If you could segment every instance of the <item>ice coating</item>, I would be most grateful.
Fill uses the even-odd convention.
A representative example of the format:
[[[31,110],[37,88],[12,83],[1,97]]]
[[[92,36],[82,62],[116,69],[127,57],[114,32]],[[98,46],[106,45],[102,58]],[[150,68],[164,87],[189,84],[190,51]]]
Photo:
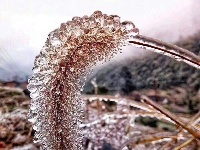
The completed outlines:
[[[36,142],[41,143],[41,149],[56,150],[54,149],[81,150],[82,148],[82,133],[79,127],[81,124],[83,116],[83,109],[84,105],[80,98],[82,87],[87,74],[97,62],[110,59],[126,45],[131,44],[169,56],[179,61],[183,61],[199,69],[200,69],[200,58],[186,50],[173,45],[169,44],[150,38],[138,35],[139,31],[132,22],[128,21],[120,22],[120,17],[116,15],[111,15],[109,16],[99,11],[95,11],[91,16],[75,17],[70,21],[61,24],[59,28],[51,32],[48,37],[47,40],[40,53],[35,60],[33,71],[34,74],[29,78],[28,88],[31,93],[30,95],[32,99],[30,108],[29,119],[33,124],[33,128],[36,132],[35,136]]]
[[[157,40],[152,38],[141,35],[136,35],[138,36],[133,36],[128,39],[130,43],[136,45],[134,46],[139,47],[145,49],[168,56],[178,61],[182,61],[198,69],[200,69],[200,56],[196,55],[189,51],[175,45],[174,45]]]
[[[33,74],[29,79],[28,89],[31,93],[30,95],[32,99],[30,108],[29,119],[33,124],[33,128],[36,132],[35,137],[35,142],[39,142],[41,145],[41,149],[53,150],[57,149],[78,150],[82,149],[82,135],[79,126],[81,124],[83,116],[83,107],[84,105],[80,98],[80,92],[83,85],[83,81],[91,67],[95,65],[98,62],[104,60],[108,60],[121,50],[122,46],[128,44],[127,39],[138,34],[138,30],[132,22],[127,21],[120,23],[120,16],[103,14],[99,11],[95,11],[91,16],[75,17],[70,21],[61,24],[59,28],[50,33],[45,44],[40,53],[36,58],[34,63]]]

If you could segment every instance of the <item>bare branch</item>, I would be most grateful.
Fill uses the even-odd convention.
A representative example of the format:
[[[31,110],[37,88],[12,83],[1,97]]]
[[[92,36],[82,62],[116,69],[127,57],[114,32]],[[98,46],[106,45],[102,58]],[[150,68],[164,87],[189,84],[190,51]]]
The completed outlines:
[[[175,122],[177,125],[182,127],[182,128],[186,130],[191,134],[197,139],[200,140],[200,133],[199,131],[195,129],[190,126],[189,126],[185,123],[179,118],[177,117],[173,114],[169,112],[169,111],[162,107],[158,104],[154,102],[149,98],[143,95],[141,98],[142,100],[143,101],[148,104],[150,105],[165,115]]]
[[[194,142],[195,138],[193,138],[195,137],[191,138],[179,146],[173,149],[174,150],[180,150],[185,147],[189,145],[193,142]]]

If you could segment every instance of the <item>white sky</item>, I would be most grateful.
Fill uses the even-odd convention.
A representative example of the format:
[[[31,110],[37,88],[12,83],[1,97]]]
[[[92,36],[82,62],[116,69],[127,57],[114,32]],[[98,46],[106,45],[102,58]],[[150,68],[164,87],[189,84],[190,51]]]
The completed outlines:
[[[0,57],[0,67],[4,66],[4,69],[11,70],[20,69],[24,72],[30,72],[35,55],[39,53],[40,49],[43,45],[47,37],[48,33],[58,27],[61,23],[69,20],[75,16],[91,15],[96,10],[100,10],[104,13],[109,14],[115,14],[120,16],[122,20],[130,20],[134,22],[136,26],[140,29],[140,33],[164,40],[172,42],[176,40],[181,36],[186,36],[193,33],[199,29],[200,17],[200,6],[198,2],[200,0],[0,0],[0,48],[1,52]],[[125,51],[122,55],[126,55]]]

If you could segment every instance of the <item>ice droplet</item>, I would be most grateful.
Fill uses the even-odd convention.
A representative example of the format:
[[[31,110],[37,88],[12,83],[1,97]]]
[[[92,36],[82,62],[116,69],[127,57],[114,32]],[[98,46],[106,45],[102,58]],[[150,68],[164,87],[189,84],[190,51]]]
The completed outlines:
[[[174,56],[174,58],[178,61],[182,61],[183,59],[177,56]]]
[[[130,21],[124,21],[123,23],[122,21],[122,26],[124,29],[124,30],[128,31],[134,29],[135,27],[135,25]]]
[[[81,142],[82,138],[79,138],[82,134],[78,125],[81,121],[83,112],[81,111],[83,107],[83,102],[80,101],[80,93],[83,83],[79,79],[85,78],[92,66],[95,66],[99,62],[108,61],[120,50],[122,46],[127,44],[126,40],[131,36],[135,36],[138,32],[133,23],[127,21],[123,23],[120,22],[120,17],[115,15],[108,16],[97,10],[92,16],[76,17],[69,21],[63,24],[57,29],[50,33],[46,42],[40,53],[37,57],[35,61],[33,70],[34,74],[29,80],[29,88],[31,92],[30,96],[32,98],[30,110],[30,118],[37,118],[37,120],[33,119],[29,121],[34,122],[34,130],[37,131],[35,136],[40,142],[42,149],[48,147],[47,149],[59,149],[59,146],[65,147],[69,150],[81,150]],[[61,136],[71,139],[61,142],[57,139],[63,138]],[[55,134],[55,128],[58,132],[62,131],[62,134]],[[58,126],[61,119],[63,126]],[[43,137],[48,137],[48,142]]]
[[[36,85],[30,84],[29,85],[28,83],[27,88],[30,92],[34,92],[38,89],[34,86]]]
[[[37,144],[38,142],[39,144],[39,140],[33,140],[33,143]]]
[[[33,125],[33,129],[36,131],[40,130],[39,129],[37,126]]]
[[[83,33],[83,31],[79,29],[77,29],[74,33],[76,37],[81,36]]]
[[[129,42],[137,47],[139,47],[145,49],[168,56],[178,61],[182,61],[198,69],[200,68],[199,61],[199,60],[198,56],[195,55],[190,52],[189,51],[171,44],[166,43],[158,40],[147,37],[141,35],[139,36],[133,36],[130,38],[128,38]]]
[[[31,111],[32,110],[36,110],[37,108],[35,104],[34,104],[30,106]]]
[[[74,70],[73,66],[72,68],[71,66],[70,71],[73,72]]]
[[[92,17],[98,18],[103,16],[102,12],[98,10],[94,12],[91,16]]]
[[[76,16],[72,18],[72,22],[73,21],[79,22],[82,21],[81,17]]]
[[[27,120],[30,122],[33,123],[37,122],[36,121],[36,119],[35,118],[31,118]]]
[[[51,44],[56,47],[60,47],[61,45],[61,43],[59,39],[55,38],[54,37],[51,41]]]
[[[119,22],[120,22],[120,17],[117,15],[110,15],[112,16],[114,21]]]
[[[33,73],[37,73],[41,70],[40,69],[39,67],[35,67],[32,69]]]
[[[129,31],[127,35],[131,37],[133,37],[139,34],[139,29],[137,28],[136,28],[129,30]]]
[[[33,99],[38,97],[39,95],[39,94],[38,90],[35,91],[30,93],[30,97]]]

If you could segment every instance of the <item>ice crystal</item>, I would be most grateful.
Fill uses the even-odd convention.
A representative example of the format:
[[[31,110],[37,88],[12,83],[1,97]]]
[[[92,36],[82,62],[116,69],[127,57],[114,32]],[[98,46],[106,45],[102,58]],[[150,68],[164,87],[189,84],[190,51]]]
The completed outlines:
[[[29,79],[28,89],[30,90],[32,100],[29,114],[29,118],[33,125],[33,129],[36,129],[35,141],[40,143],[42,149],[48,149],[53,150],[58,149],[77,150],[82,149],[82,134],[79,126],[82,122],[83,114],[83,103],[80,99],[80,92],[83,85],[81,79],[86,77],[87,73],[97,62],[110,59],[120,50],[122,46],[127,44],[127,39],[138,34],[138,30],[132,22],[127,21],[120,23],[120,16],[103,14],[99,11],[95,11],[91,16],[75,17],[70,21],[62,23],[60,27],[49,34],[48,38],[39,55],[36,57],[33,70],[34,74]]]
[[[80,98],[82,87],[87,74],[97,62],[108,61],[126,45],[131,44],[169,56],[179,61],[183,61],[199,69],[200,69],[200,58],[192,53],[186,50],[173,45],[140,35],[138,35],[139,31],[132,22],[128,21],[120,22],[120,17],[116,15],[109,15],[104,14],[100,11],[96,11],[91,16],[75,17],[70,21],[61,24],[59,28],[51,32],[48,37],[47,40],[40,53],[36,58],[33,69],[33,74],[29,79],[29,83],[28,88],[31,93],[30,95],[32,99],[29,116],[30,120],[33,124],[33,128],[36,130],[35,141],[40,143],[42,149],[48,149],[53,150],[57,149],[78,150],[82,149],[82,133],[79,127],[82,122],[83,116],[83,107],[84,105]]]

